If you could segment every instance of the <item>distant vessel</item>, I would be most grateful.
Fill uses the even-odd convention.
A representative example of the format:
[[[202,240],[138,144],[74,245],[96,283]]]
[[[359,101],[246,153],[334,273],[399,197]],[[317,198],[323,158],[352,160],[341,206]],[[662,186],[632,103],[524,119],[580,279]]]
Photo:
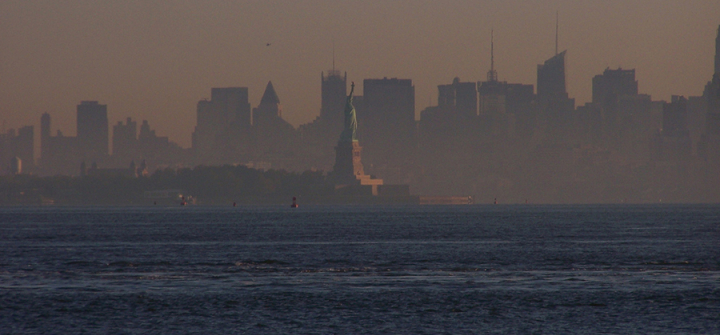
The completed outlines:
[[[298,206],[297,202],[296,201],[296,197],[293,197],[292,201],[291,208],[297,208]]]

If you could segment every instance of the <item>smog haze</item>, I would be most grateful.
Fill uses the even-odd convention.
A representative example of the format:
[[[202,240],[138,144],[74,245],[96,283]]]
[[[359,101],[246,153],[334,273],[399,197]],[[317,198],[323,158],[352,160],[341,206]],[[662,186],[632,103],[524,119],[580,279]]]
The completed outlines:
[[[309,122],[320,113],[320,72],[332,69],[334,44],[336,69],[348,72],[348,81],[387,77],[412,78],[416,88],[416,116],[426,106],[437,103],[436,86],[458,76],[464,81],[483,81],[490,65],[490,29],[495,30],[495,65],[500,80],[531,84],[536,83],[536,66],[555,53],[555,15],[559,14],[559,50],[567,50],[567,91],[580,105],[591,99],[591,78],[609,67],[636,68],[641,93],[650,94],[656,100],[669,100],[671,94],[700,95],[712,71],[713,41],[720,14],[718,1],[666,1],[644,0],[622,1],[364,1],[24,1],[7,0],[0,3],[0,117],[7,128],[38,124],[42,112],[53,114],[53,128],[68,134],[75,134],[75,107],[81,100],[97,100],[107,105],[110,125],[129,116],[148,120],[158,132],[188,148],[194,125],[197,101],[209,97],[210,87],[248,86],[251,105],[257,106],[267,81],[272,80],[284,108],[283,117],[295,126]]]

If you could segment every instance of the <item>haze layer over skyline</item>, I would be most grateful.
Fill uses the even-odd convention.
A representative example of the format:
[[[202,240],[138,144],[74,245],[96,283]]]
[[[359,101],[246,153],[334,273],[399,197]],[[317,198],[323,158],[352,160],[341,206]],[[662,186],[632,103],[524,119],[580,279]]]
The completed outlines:
[[[209,97],[211,87],[249,86],[251,104],[256,107],[268,81],[272,80],[283,106],[283,117],[295,126],[313,120],[320,110],[320,72],[331,68],[334,40],[337,70],[347,71],[349,81],[361,82],[365,78],[398,77],[412,79],[416,89],[416,113],[437,100],[437,85],[449,83],[457,75],[464,81],[484,80],[490,65],[490,29],[495,30],[495,65],[500,80],[536,85],[536,66],[555,53],[555,11],[560,15],[560,51],[568,49],[567,80],[569,93],[579,105],[591,99],[591,79],[608,67],[636,68],[641,93],[651,94],[654,100],[669,100],[671,95],[700,95],[713,70],[714,40],[720,15],[720,4],[716,0],[672,1],[641,0],[627,1],[436,1],[273,1],[253,2],[201,1],[23,1],[7,0],[0,3],[0,117],[7,128],[38,124],[43,111],[53,114],[53,134],[58,129],[69,135],[75,134],[75,106],[82,100],[96,100],[108,105],[110,125],[129,117],[148,120],[155,130],[184,146],[189,146],[198,100]]]

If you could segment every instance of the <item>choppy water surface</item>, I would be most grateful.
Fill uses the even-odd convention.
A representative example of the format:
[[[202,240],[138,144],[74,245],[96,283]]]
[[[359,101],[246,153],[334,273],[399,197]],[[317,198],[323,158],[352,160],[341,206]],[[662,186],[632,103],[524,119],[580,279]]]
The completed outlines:
[[[0,333],[338,333],[436,333],[459,334],[490,333],[554,334],[563,333],[661,333],[720,334],[720,206],[471,206],[463,207],[424,207],[176,208],[0,208]]]

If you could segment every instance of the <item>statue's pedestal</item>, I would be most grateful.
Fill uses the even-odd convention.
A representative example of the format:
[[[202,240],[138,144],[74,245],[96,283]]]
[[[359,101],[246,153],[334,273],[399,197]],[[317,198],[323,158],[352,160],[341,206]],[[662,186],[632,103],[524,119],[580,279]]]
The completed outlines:
[[[361,154],[362,148],[357,141],[339,141],[336,149],[336,160],[334,168],[333,176],[337,190],[343,193],[348,193],[348,195],[378,195],[378,186],[383,184],[383,179],[375,179],[370,176],[365,174],[361,160]]]

